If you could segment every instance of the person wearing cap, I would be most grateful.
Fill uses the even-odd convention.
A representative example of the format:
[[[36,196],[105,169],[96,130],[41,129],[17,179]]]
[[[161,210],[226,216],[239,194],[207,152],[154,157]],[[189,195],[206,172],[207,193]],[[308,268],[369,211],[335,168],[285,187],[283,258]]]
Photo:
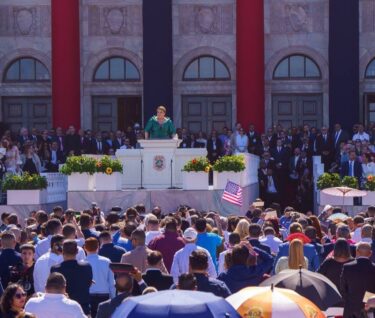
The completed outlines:
[[[125,264],[121,264],[115,263],[116,266],[110,267],[116,276],[115,281],[115,285],[117,292],[117,296],[110,300],[105,301],[99,304],[97,313],[96,318],[108,318],[112,316],[112,315],[125,299],[132,296],[133,287],[134,287],[136,283],[139,287],[141,293],[148,287],[142,278],[142,274],[136,267],[133,272],[129,272]]]
[[[209,252],[204,248],[196,245],[198,234],[195,229],[190,227],[185,230],[183,234],[183,238],[185,242],[185,247],[184,247],[176,252],[173,258],[173,260],[170,273],[173,277],[174,282],[177,283],[178,281],[178,277],[182,274],[189,273],[189,258],[192,252],[196,250],[201,250],[206,252],[208,256],[208,267],[207,271],[209,276],[213,278],[217,276],[216,270],[211,256]]]

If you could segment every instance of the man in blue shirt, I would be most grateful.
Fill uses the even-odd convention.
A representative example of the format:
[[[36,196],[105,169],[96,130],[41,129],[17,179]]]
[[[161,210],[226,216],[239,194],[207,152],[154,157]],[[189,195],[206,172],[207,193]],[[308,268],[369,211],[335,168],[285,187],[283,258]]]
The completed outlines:
[[[15,235],[11,232],[4,232],[1,237],[1,244],[3,249],[0,258],[0,276],[2,287],[6,288],[10,280],[10,272],[9,268],[19,264],[22,264],[22,260],[21,255],[17,252],[15,250],[16,243],[16,239]]]
[[[196,220],[195,227],[198,233],[198,237],[197,240],[196,245],[204,248],[208,250],[217,269],[217,249],[222,246],[223,242],[223,238],[218,235],[214,233],[207,233],[206,230],[207,221],[203,218],[200,218]]]
[[[108,258],[98,255],[99,247],[99,242],[94,238],[89,238],[85,240],[84,248],[87,254],[87,262],[92,266],[93,280],[95,283],[91,285],[89,292],[90,292],[90,301],[91,317],[96,317],[98,305],[102,302],[115,297],[116,292],[115,287],[115,282],[114,275],[110,267],[111,262]]]
[[[112,239],[111,235],[108,231],[104,231],[100,233],[99,238],[101,246],[99,250],[99,255],[103,256],[111,260],[111,262],[115,263],[119,263],[121,260],[122,255],[127,251],[123,247],[117,246],[112,243]]]
[[[222,272],[218,277],[218,279],[224,282],[228,287],[232,293],[234,293],[248,286],[258,286],[263,279],[263,275],[271,270],[273,265],[273,257],[269,254],[258,248],[253,248],[249,242],[242,242],[234,247],[231,252],[232,265],[227,272]],[[257,259],[257,253],[262,261],[261,263],[257,264],[256,257]],[[251,265],[249,262],[251,259]]]

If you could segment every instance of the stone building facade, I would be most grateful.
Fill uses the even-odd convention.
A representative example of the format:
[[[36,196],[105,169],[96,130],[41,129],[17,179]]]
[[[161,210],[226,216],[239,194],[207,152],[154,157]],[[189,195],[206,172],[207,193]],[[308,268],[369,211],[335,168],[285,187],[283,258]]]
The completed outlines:
[[[251,122],[255,122],[259,131],[278,123],[286,127],[308,124],[312,126],[330,125],[332,110],[330,103],[330,64],[332,60],[330,45],[334,41],[330,32],[332,14],[330,7],[333,0],[155,0],[168,2],[170,13],[167,17],[160,11],[160,21],[170,18],[172,85],[165,90],[171,95],[172,105],[166,105],[177,126],[208,133],[213,129],[221,130],[225,126],[232,126],[238,121],[246,126]],[[23,126],[45,128],[74,124],[86,129],[103,130],[125,129],[136,122],[143,124],[151,108],[164,101],[155,100],[155,105],[145,104],[145,95],[150,94],[145,88],[144,42],[150,40],[150,28],[144,20],[145,6],[152,5],[150,0],[64,0],[64,4],[55,0],[2,0],[0,4],[0,119],[15,130]],[[359,120],[375,122],[375,66],[372,62],[375,55],[375,0],[358,0],[359,20],[359,80],[359,96],[355,108]],[[74,18],[79,22],[62,41],[60,35],[66,25],[74,24]],[[77,38],[79,42],[77,53],[72,52],[72,45]],[[79,64],[70,63],[69,56],[74,55]],[[70,78],[78,79],[77,84],[72,84]],[[357,49],[350,44],[347,49]],[[159,56],[155,53],[156,65]]]

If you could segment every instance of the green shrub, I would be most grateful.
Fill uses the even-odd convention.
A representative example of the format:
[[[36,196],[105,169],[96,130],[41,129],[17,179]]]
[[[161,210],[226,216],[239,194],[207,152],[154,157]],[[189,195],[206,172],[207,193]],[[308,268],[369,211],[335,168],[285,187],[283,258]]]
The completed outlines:
[[[224,172],[228,171],[239,172],[245,170],[245,160],[243,156],[241,155],[236,155],[232,156],[224,156],[220,158],[215,162],[213,166],[213,170],[219,172]]]
[[[66,175],[70,175],[73,173],[87,173],[92,175],[93,174],[97,171],[96,162],[97,162],[95,158],[84,156],[70,156],[72,157],[68,157],[66,163],[61,167],[60,172]]]
[[[209,162],[207,158],[203,157],[198,157],[200,158],[195,158],[187,162],[184,166],[182,170],[182,171],[189,172],[204,172],[208,173],[211,167]]]
[[[37,174],[29,175],[31,174],[25,173],[21,175],[8,175],[4,180],[2,185],[2,189],[3,191],[12,190],[31,190],[46,189],[48,184],[46,178]]]

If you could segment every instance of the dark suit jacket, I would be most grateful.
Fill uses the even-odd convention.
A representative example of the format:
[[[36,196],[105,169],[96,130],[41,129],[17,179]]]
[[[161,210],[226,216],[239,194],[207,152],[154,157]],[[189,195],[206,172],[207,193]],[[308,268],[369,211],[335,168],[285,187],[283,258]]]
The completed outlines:
[[[52,138],[52,142],[57,142],[60,150],[61,150],[61,143],[62,145],[63,150],[65,153],[65,136],[53,136]],[[61,141],[60,139],[61,137]]]
[[[84,311],[85,311],[84,307],[87,307],[90,301],[89,289],[92,283],[93,276],[91,264],[82,262],[79,263],[75,260],[70,260],[68,261],[64,261],[60,264],[56,265],[51,268],[51,273],[55,272],[59,272],[65,277],[67,284],[66,290],[70,298],[78,302],[82,306]]]
[[[173,284],[173,277],[169,275],[162,273],[160,270],[154,269],[150,270],[147,270],[142,276],[143,279],[149,287],[150,286],[154,287],[159,291],[164,290],[168,290]]]
[[[75,135],[67,135],[65,138],[65,146],[64,150],[66,154],[73,150],[75,155],[81,155],[81,149],[82,149],[80,137],[78,134],[73,134]]]
[[[96,153],[99,154],[108,154],[110,147],[110,145],[106,142],[108,141],[105,141],[101,140],[102,145],[102,149],[101,150],[97,147],[98,143],[98,141],[99,140],[95,139],[95,146],[97,150]]]
[[[339,150],[340,152],[340,143],[342,142],[346,142],[349,138],[349,136],[345,131],[341,130],[341,132],[338,136],[337,141],[336,140],[336,132],[333,132],[332,134],[333,144],[335,148],[336,154]]]
[[[132,295],[127,292],[125,292],[118,295],[112,299],[106,301],[99,304],[97,313],[96,318],[110,318],[115,311],[116,311],[117,307],[121,305],[122,301],[128,297]]]
[[[363,300],[366,291],[373,293],[375,293],[375,265],[369,259],[363,258],[359,258],[354,261],[346,264],[344,264],[340,282],[341,288],[341,293],[344,300],[344,318],[353,318],[360,317],[361,311],[364,307]]]
[[[51,162],[52,158],[52,152],[53,151],[49,150],[49,158],[50,158],[46,166],[48,172],[58,172],[59,164],[64,164],[66,159],[64,154],[61,150],[57,150],[56,154],[57,158],[57,163],[55,164]]]
[[[112,142],[113,147],[116,151],[118,149],[124,144],[122,140],[121,141],[120,143],[116,137]]]
[[[132,296],[132,294],[127,292],[126,292],[119,294],[115,297],[112,299],[103,302],[99,304],[97,313],[96,318],[110,318],[112,314],[116,311],[117,307],[122,303],[122,301],[128,297]],[[146,287],[147,289],[147,284],[142,284],[137,288],[140,289],[141,294]],[[137,284],[133,286],[138,286],[138,284]]]
[[[97,150],[96,143],[96,139],[93,137],[87,138],[87,136],[84,140],[83,149],[85,154],[96,154]]]
[[[279,152],[276,147],[272,149],[271,154],[274,159],[276,166],[278,163],[282,163],[282,167],[283,169],[287,169],[288,167],[289,154],[287,149],[285,147],[281,147],[281,149]]]
[[[10,272],[9,268],[18,264],[22,264],[22,259],[19,253],[12,249],[4,249],[1,254],[0,257],[0,277],[2,286],[6,287],[8,284],[10,280]]]
[[[270,247],[266,245],[261,243],[258,239],[249,239],[250,244],[254,247],[256,247],[271,255],[271,251]]]
[[[108,244],[103,244],[101,248],[99,250],[99,255],[109,258],[111,261],[112,262],[116,263],[121,262],[121,258],[124,253],[126,253],[126,250],[123,248],[119,246],[116,246],[112,243],[106,243]]]
[[[362,177],[362,166],[358,161],[354,161],[354,175],[360,182],[360,180]],[[349,162],[344,162],[341,166],[341,177],[348,176],[349,176]]]
[[[207,145],[208,159],[211,161],[216,160],[218,157],[222,152],[222,145],[223,147],[221,140],[218,138],[216,138],[214,142],[212,138],[209,138],[207,141]],[[215,141],[216,149],[217,150],[214,150],[214,143]]]
[[[324,140],[323,135],[318,135],[316,138],[316,147],[317,155],[322,155],[323,150],[324,151],[328,151],[330,152],[329,156],[332,156],[334,148],[334,142],[332,138],[328,133],[327,136],[326,140]]]

